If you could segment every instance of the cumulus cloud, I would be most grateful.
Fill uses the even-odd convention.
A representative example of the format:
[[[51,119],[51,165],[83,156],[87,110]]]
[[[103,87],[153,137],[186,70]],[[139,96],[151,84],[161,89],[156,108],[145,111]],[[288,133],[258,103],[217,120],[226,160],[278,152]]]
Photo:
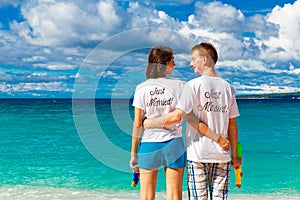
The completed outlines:
[[[38,68],[42,68],[55,71],[66,70],[72,70],[78,68],[76,65],[73,65],[61,63],[62,64],[56,63],[48,63],[44,64],[38,63],[37,64],[33,64],[33,67]]]
[[[16,20],[11,22],[8,30],[0,30],[0,63],[17,66],[20,74],[10,74],[8,69],[2,71],[0,78],[1,83],[9,83],[7,87],[1,86],[3,91],[23,91],[15,88],[39,88],[46,88],[46,85],[32,83],[57,83],[48,86],[55,88],[59,85],[63,87],[72,87],[62,83],[69,83],[77,79],[87,84],[92,75],[101,75],[108,80],[107,85],[109,91],[113,80],[121,79],[120,74],[132,69],[137,65],[141,67],[145,64],[148,51],[143,50],[137,55],[126,55],[114,60],[114,65],[119,67],[102,72],[107,62],[117,54],[128,49],[138,47],[151,47],[154,43],[171,45],[177,54],[189,60],[189,50],[193,45],[202,41],[212,42],[218,50],[219,58],[218,66],[221,72],[227,79],[240,84],[241,91],[253,91],[263,87],[262,91],[267,91],[268,86],[272,87],[271,91],[288,87],[295,89],[297,84],[299,85],[300,53],[299,47],[300,23],[300,0],[296,1],[292,4],[287,4],[282,7],[277,6],[266,16],[258,14],[246,17],[242,11],[230,5],[215,1],[207,3],[195,2],[195,13],[190,13],[187,21],[174,19],[171,14],[156,7],[156,3],[152,1],[128,1],[124,7],[118,1],[106,0],[85,1],[81,0],[42,0],[16,1],[1,1],[0,7],[10,4],[15,6],[20,5],[22,20]],[[98,44],[102,44],[109,40],[110,41],[106,47],[100,51],[95,51],[92,58],[85,62],[90,70],[91,76],[84,76],[76,71]],[[190,77],[191,73],[187,62],[181,60],[176,67],[181,70],[186,69],[184,73]],[[167,2],[173,3],[191,4],[191,0],[175,0]],[[257,84],[253,78],[263,74],[265,77]],[[24,66],[32,72],[25,75],[21,73]],[[293,82],[284,81],[282,77],[294,80]],[[107,55],[103,59],[99,60],[99,55]],[[22,81],[33,84],[21,84]],[[152,30],[145,31],[149,26]],[[276,84],[270,81],[276,79]],[[161,6],[166,2],[160,2]],[[243,75],[244,79],[238,78]],[[40,72],[45,70],[46,74]],[[124,34],[127,30],[129,34]]]
[[[111,0],[103,0],[105,1],[100,1],[98,5],[98,13],[99,15],[103,21],[104,27],[107,27],[108,30],[113,29],[116,27],[118,27],[122,22],[122,20],[119,14],[121,10],[122,9],[118,9],[118,6]]]
[[[246,32],[246,31],[254,33],[255,37],[259,39],[268,39],[271,37],[278,37],[278,34],[279,28],[276,24],[272,22],[267,20],[264,16],[260,15],[256,14],[258,15],[251,16],[247,19],[245,21],[245,27],[244,31]]]
[[[241,60],[230,61],[232,60],[227,60],[222,62],[218,62],[218,66],[222,67],[228,67],[236,69],[240,69],[244,71],[266,71],[268,70],[263,61],[255,60],[239,59]]]
[[[195,5],[196,15],[197,24],[206,29],[219,32],[233,32],[240,31],[241,28],[244,22],[245,18],[241,11],[228,4],[223,4],[218,1],[217,1],[210,3],[206,4],[201,2],[197,2]]]
[[[66,85],[65,85],[60,82],[51,82],[47,83],[43,82],[44,83],[22,83],[16,84],[10,87],[5,87],[12,92],[16,92],[29,91],[27,90],[34,91],[69,91],[71,90],[67,89]]]
[[[25,38],[28,43],[41,46],[67,46],[90,45],[100,41],[106,37],[107,37],[110,31],[114,31],[121,23],[121,17],[118,16],[117,7],[112,1],[100,1],[97,7],[94,2],[87,3],[83,6],[80,6],[73,1],[49,1],[35,0],[33,1],[29,1],[23,4],[21,8],[21,11],[25,21],[19,22],[14,22],[11,26],[11,30],[18,32],[21,37]]]
[[[64,82],[64,81],[68,82],[73,82],[74,77],[73,77],[69,75],[62,75],[57,73],[53,74],[54,73],[38,72],[16,72],[11,71],[7,72],[3,72],[0,77],[0,82],[3,82],[11,84],[18,84],[23,82],[24,83],[35,83],[39,82],[40,83],[45,82],[43,83],[56,82]]]
[[[264,43],[267,47],[265,53],[260,56],[264,59],[268,59],[285,61],[292,60],[300,61],[300,51],[298,47],[300,46],[300,42],[299,38],[300,32],[300,0],[296,0],[293,4],[286,4],[282,7],[276,6],[272,11],[267,17],[267,21],[276,24],[279,28],[278,37],[272,37],[268,40],[265,40]]]
[[[274,86],[266,84],[254,85],[250,85],[234,84],[234,86],[240,95],[255,94],[263,94],[282,93],[290,93],[299,91],[300,90],[296,87],[282,86]]]
[[[167,14],[165,12],[157,10],[153,7],[148,5],[141,2],[130,2],[129,5],[128,9],[126,10],[128,14],[127,16],[129,21],[128,23],[128,27],[131,28],[135,28],[154,27],[166,27],[174,29],[178,29],[179,23]]]
[[[61,82],[41,82],[36,83],[32,82],[29,83],[23,82],[15,84],[6,83],[0,82],[0,89],[2,93],[6,93],[10,96],[19,96],[20,94],[24,94],[20,96],[23,97],[27,95],[31,97],[37,96],[36,97],[40,96],[41,97],[49,97],[49,93],[47,95],[47,92],[56,92],[70,93],[73,91],[67,85]]]
[[[47,60],[48,59],[44,56],[33,56],[24,58],[23,57],[23,61],[26,62],[39,62]]]

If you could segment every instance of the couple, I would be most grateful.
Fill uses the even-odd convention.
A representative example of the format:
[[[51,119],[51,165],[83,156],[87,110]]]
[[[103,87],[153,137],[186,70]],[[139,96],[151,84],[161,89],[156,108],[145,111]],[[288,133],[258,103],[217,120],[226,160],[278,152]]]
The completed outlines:
[[[133,104],[134,108],[134,117],[130,165],[134,171],[140,170],[140,200],[155,199],[156,184],[159,166],[164,166],[166,178],[167,200],[182,200],[182,183],[184,168],[187,163],[188,181],[188,193],[189,199],[208,199],[209,192],[211,199],[227,199],[229,186],[230,166],[236,167],[240,165],[237,155],[237,147],[238,135],[236,119],[239,114],[234,89],[224,80],[215,74],[215,67],[218,57],[216,49],[209,43],[202,43],[194,46],[191,51],[191,65],[195,73],[203,75],[186,83],[176,79],[165,78],[167,74],[171,74],[175,65],[174,60],[173,49],[163,46],[157,46],[151,49],[148,58],[148,63],[146,73],[147,80],[137,86],[135,92]],[[187,159],[186,163],[184,144],[182,134],[181,122],[183,117],[187,118],[186,137]],[[143,124],[143,117],[146,119]]]

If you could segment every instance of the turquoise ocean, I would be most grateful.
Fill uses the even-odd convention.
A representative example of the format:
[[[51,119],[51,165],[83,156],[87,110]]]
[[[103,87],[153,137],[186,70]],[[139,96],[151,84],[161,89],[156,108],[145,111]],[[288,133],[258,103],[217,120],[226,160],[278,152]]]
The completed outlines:
[[[131,188],[132,174],[128,165],[131,140],[131,129],[133,117],[133,111],[130,100],[124,99],[92,99],[88,100],[56,99],[0,99],[0,200],[64,199],[103,200],[109,199],[122,200],[138,199],[139,185],[135,188]],[[244,175],[241,189],[235,186],[233,170],[231,180],[229,199],[300,199],[300,99],[239,99],[238,103],[241,116],[238,119],[239,139],[243,147],[243,161],[242,166]],[[157,199],[165,199],[164,171],[160,168],[157,189]],[[187,199],[187,187],[184,183],[184,199]]]

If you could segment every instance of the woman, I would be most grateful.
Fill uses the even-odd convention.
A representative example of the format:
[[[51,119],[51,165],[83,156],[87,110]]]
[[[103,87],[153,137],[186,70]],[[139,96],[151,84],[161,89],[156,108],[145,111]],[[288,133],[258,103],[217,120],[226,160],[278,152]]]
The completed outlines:
[[[152,118],[158,117],[166,114],[174,110],[179,98],[185,82],[175,79],[166,78],[167,74],[172,74],[175,65],[174,61],[173,50],[165,46],[156,46],[149,51],[148,62],[146,73],[147,80],[137,86],[135,92],[133,104],[134,108],[134,119],[132,141],[131,158],[130,165],[134,171],[140,170],[140,199],[143,200],[155,199],[155,195],[158,170],[159,166],[164,166],[166,178],[167,192],[167,199],[179,200],[182,199],[182,182],[185,163],[184,145],[182,135],[181,126],[173,125],[162,128],[153,128],[145,130],[141,133],[142,129],[143,117]],[[138,157],[137,155],[139,142],[140,143]]]

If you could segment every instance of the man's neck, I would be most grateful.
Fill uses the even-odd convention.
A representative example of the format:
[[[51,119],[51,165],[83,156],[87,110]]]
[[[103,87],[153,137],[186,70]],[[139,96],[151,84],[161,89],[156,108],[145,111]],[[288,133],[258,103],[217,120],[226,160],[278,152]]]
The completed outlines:
[[[218,76],[215,71],[213,67],[205,66],[204,71],[203,69],[202,75],[205,75],[213,77],[218,77]]]

